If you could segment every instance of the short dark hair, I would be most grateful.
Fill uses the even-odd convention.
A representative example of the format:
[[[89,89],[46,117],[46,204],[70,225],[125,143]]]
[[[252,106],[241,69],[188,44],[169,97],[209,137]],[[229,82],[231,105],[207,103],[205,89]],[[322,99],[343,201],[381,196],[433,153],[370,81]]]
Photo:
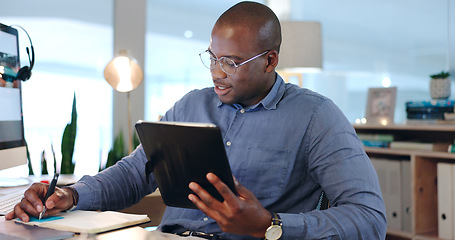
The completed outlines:
[[[281,26],[278,18],[272,10],[267,6],[256,2],[244,1],[236,4],[227,10],[220,16],[214,26],[216,26],[244,25],[249,27],[252,31],[257,32],[257,44],[260,49],[258,50],[274,50],[279,52],[281,41]]]

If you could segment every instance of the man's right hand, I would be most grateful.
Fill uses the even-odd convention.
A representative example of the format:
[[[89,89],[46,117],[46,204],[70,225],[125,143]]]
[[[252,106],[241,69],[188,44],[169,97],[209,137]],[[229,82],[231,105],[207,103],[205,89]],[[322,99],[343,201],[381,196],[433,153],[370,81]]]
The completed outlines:
[[[31,186],[25,191],[24,196],[20,203],[15,206],[13,211],[7,214],[5,217],[6,220],[10,220],[16,218],[20,218],[22,221],[27,222],[30,220],[29,216],[38,217],[39,213],[43,211],[43,200],[45,196],[49,186],[48,184],[40,183],[35,183]],[[66,188],[60,188],[56,187],[54,192],[47,200],[45,204],[47,209],[46,210],[45,216],[54,215],[62,211],[67,210],[73,206],[73,193],[70,189]]]

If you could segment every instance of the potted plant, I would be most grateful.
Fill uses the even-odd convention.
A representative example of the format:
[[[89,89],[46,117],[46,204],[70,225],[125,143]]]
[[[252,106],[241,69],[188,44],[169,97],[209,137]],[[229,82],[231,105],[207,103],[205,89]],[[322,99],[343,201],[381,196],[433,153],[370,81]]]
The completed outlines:
[[[430,92],[431,98],[436,99],[448,99],[450,95],[451,86],[450,85],[450,81],[449,77],[451,73],[442,71],[441,73],[430,75],[431,80],[430,81]]]

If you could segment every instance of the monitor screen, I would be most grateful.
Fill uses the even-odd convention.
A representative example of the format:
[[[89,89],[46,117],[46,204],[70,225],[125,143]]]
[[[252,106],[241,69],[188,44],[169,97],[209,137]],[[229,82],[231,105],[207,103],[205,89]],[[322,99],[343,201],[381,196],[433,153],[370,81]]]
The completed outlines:
[[[0,24],[0,111],[0,170],[22,165],[27,163],[26,151],[23,127],[22,105],[21,98],[21,82],[15,79],[20,66],[19,58],[18,33],[16,29],[2,24]]]

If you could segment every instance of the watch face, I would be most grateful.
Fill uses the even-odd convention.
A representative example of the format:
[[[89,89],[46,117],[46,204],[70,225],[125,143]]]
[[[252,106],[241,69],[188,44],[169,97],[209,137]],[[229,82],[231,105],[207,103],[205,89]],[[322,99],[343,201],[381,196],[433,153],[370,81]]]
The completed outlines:
[[[267,230],[265,234],[266,239],[269,240],[276,240],[280,238],[282,234],[282,230],[281,226],[277,225],[271,225]]]

